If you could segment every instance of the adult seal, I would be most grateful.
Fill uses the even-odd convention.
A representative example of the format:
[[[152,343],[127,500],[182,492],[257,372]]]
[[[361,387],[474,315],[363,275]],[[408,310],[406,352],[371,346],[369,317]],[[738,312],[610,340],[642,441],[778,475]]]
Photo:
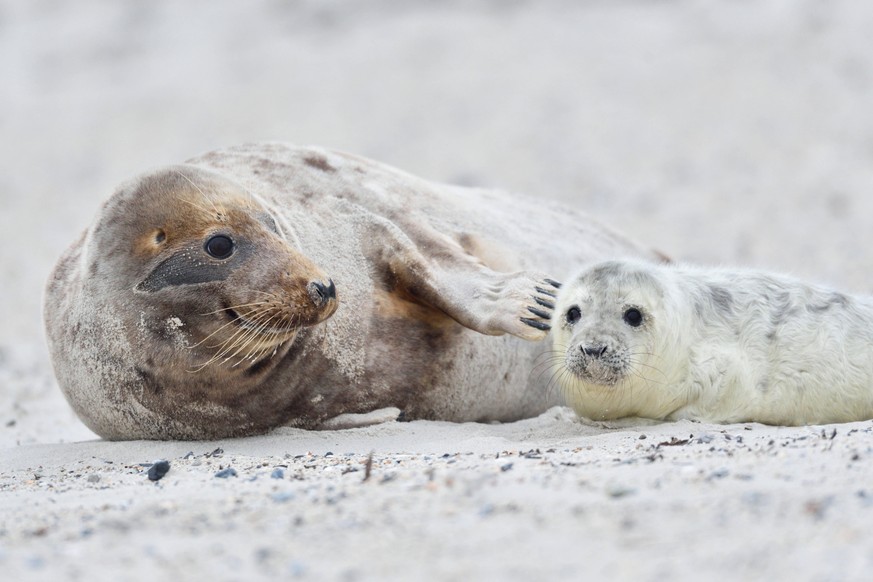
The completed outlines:
[[[680,265],[655,265],[633,259],[590,265],[560,290],[553,325],[553,345],[558,363],[555,379],[561,384],[568,403],[582,416],[596,420],[632,417],[673,420],[690,419],[714,422],[758,422],[776,425],[796,425],[854,421],[873,418],[873,298],[851,296],[785,276],[746,270],[706,269]]]
[[[435,184],[361,157],[326,150],[271,143],[242,146],[206,154],[182,164],[158,169],[126,182],[104,203],[91,227],[62,255],[48,283],[44,311],[50,352],[58,383],[80,418],[96,433],[108,439],[157,438],[204,439],[260,433],[283,424],[314,429],[330,419],[396,407],[406,417],[457,421],[512,420],[537,414],[557,402],[529,371],[543,346],[515,339],[538,340],[546,335],[556,285],[539,271],[561,276],[561,266],[627,253],[650,257],[649,252],[584,215],[558,206],[493,191]]]

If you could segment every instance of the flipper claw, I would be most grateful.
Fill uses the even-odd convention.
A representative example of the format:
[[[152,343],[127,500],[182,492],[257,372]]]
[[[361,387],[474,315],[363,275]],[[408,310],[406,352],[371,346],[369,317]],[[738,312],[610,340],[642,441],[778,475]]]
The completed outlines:
[[[520,320],[527,325],[540,330],[547,331],[551,329],[551,326],[548,324],[543,322],[528,318],[520,318]]]

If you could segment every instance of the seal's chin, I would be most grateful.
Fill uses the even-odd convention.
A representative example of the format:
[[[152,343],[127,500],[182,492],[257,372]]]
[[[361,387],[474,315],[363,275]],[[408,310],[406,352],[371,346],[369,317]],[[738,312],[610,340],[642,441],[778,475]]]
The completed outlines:
[[[619,383],[627,375],[624,367],[609,361],[580,355],[577,350],[571,350],[567,355],[565,362],[566,369],[582,382],[589,385],[610,388]]]
[[[589,385],[611,388],[615,386],[624,376],[613,369],[593,366],[592,368],[584,371],[570,370],[578,379]]]

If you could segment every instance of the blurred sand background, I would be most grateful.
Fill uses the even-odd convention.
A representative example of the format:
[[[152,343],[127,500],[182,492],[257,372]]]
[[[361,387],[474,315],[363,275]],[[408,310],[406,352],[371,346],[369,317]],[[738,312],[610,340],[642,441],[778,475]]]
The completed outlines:
[[[433,180],[501,188],[575,205],[677,259],[712,264],[741,264],[785,271],[857,292],[873,292],[873,7],[864,2],[764,0],[759,2],[607,1],[382,1],[16,2],[0,1],[0,290],[0,569],[19,579],[151,579],[156,575],[238,580],[277,576],[316,579],[527,579],[539,575],[570,579],[593,575],[639,580],[733,576],[827,580],[860,579],[873,563],[873,535],[869,534],[870,423],[827,428],[724,427],[681,424],[611,429],[581,425],[562,409],[516,425],[486,426],[419,422],[343,432],[281,434],[221,443],[70,443],[95,437],[73,417],[53,380],[44,346],[40,311],[43,284],[57,256],[87,225],[116,184],[138,172],[239,142],[273,140],[328,146],[371,157]],[[138,463],[169,457],[175,468],[156,488],[146,480]],[[236,481],[211,477],[223,457],[201,456],[221,446],[241,471]],[[360,467],[371,449],[388,471],[362,484]],[[269,480],[271,469],[286,464],[284,480]]]

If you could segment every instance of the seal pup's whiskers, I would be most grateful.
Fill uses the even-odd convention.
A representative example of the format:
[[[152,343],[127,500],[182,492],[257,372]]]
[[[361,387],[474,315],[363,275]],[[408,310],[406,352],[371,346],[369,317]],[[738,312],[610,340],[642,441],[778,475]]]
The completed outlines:
[[[541,361],[534,364],[528,375],[528,383],[540,383],[543,377],[548,375],[548,379],[545,385],[545,393],[550,397],[556,393],[559,385],[555,380],[555,374],[560,371],[564,355],[554,350],[539,355],[536,359]]]

